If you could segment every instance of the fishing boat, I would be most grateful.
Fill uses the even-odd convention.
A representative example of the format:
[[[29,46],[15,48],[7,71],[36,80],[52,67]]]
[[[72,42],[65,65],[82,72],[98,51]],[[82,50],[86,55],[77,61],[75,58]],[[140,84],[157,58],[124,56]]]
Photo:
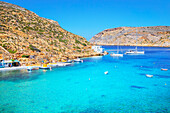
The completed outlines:
[[[117,53],[111,53],[110,56],[117,57],[123,57],[123,54],[120,54],[119,51],[119,42],[118,40],[117,49]]]
[[[138,51],[137,48],[137,28],[136,31],[136,48],[132,50],[127,51],[125,54],[129,54],[133,55],[137,54],[135,55],[140,54],[144,54],[144,51]]]

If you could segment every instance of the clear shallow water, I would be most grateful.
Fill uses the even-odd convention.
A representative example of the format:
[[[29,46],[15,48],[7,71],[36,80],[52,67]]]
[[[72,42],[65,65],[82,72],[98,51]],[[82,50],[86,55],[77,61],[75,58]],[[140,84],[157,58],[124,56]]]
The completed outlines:
[[[71,66],[55,68],[51,71],[44,72],[41,70],[34,71],[31,73],[24,71],[18,71],[6,72],[0,73],[0,112],[67,112],[71,112],[94,113],[102,112],[106,113],[115,112],[170,112],[170,52],[170,48],[151,48],[148,47],[144,48],[146,52],[145,55],[125,55],[121,58],[114,58],[109,56],[97,57],[88,58],[84,59],[84,63],[78,63]],[[113,46],[105,46],[106,50],[111,50],[116,48]],[[147,78],[144,74],[154,74],[153,78]],[[168,71],[161,71],[161,67],[169,69]],[[120,47],[123,49],[133,48],[135,47]],[[108,70],[109,74],[107,76],[103,73]]]

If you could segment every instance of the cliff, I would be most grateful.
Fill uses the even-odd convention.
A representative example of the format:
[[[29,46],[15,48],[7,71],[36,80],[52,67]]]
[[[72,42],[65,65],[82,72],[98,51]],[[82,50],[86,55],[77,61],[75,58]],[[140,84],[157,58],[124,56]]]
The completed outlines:
[[[153,26],[151,27],[121,27],[109,29],[107,29],[97,34],[93,37],[90,40],[91,43],[99,45],[118,45],[116,44],[124,45],[133,46],[137,44],[139,46],[155,46],[166,47],[170,47],[170,26]]]
[[[34,62],[41,61],[44,59],[46,59],[50,61],[53,60],[61,61],[62,59],[79,57],[88,56],[95,54],[91,48],[90,47],[90,43],[83,37],[74,34],[68,31],[67,31],[60,26],[57,21],[55,21],[48,19],[40,17],[36,14],[26,9],[19,6],[4,2],[0,2],[0,50],[4,51],[0,53],[2,58],[2,53],[6,53],[6,59],[15,58],[20,58],[26,56],[34,56]]]

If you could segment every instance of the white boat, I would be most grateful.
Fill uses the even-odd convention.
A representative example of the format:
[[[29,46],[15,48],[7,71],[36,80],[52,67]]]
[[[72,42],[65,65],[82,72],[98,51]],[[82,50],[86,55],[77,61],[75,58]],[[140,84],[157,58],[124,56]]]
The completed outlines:
[[[84,61],[78,58],[73,60],[75,62],[82,62]]]
[[[107,71],[105,72],[104,73],[104,74],[108,74],[108,71]]]
[[[27,70],[31,72],[33,70],[38,70],[40,68],[37,66],[27,66]]]
[[[31,66],[27,66],[27,69],[30,73],[32,71],[32,67]]]
[[[66,63],[72,63],[74,61],[72,60],[67,60]]]
[[[146,77],[152,78],[154,76],[152,75],[146,74]]]
[[[39,69],[51,69],[51,67],[46,67],[40,66]]]
[[[111,53],[110,56],[117,57],[123,57],[123,54],[120,54],[119,51],[119,42],[118,40],[117,49],[117,53]]]
[[[110,55],[110,56],[117,57],[123,57],[123,54],[119,54],[113,53],[111,54]]]
[[[137,28],[136,30],[136,48],[134,50],[130,50],[125,53],[126,54],[136,55],[139,54],[144,54],[146,52],[142,51],[138,51],[137,48]]]
[[[137,51],[137,46],[135,50],[130,50],[125,53],[126,54],[144,54],[144,51]]]

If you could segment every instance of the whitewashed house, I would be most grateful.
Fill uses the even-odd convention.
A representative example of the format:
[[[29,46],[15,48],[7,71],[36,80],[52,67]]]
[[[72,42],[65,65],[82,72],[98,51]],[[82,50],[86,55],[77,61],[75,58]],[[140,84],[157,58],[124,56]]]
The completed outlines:
[[[100,46],[92,46],[92,48],[95,52],[100,53],[104,53],[104,48],[103,48]]]

